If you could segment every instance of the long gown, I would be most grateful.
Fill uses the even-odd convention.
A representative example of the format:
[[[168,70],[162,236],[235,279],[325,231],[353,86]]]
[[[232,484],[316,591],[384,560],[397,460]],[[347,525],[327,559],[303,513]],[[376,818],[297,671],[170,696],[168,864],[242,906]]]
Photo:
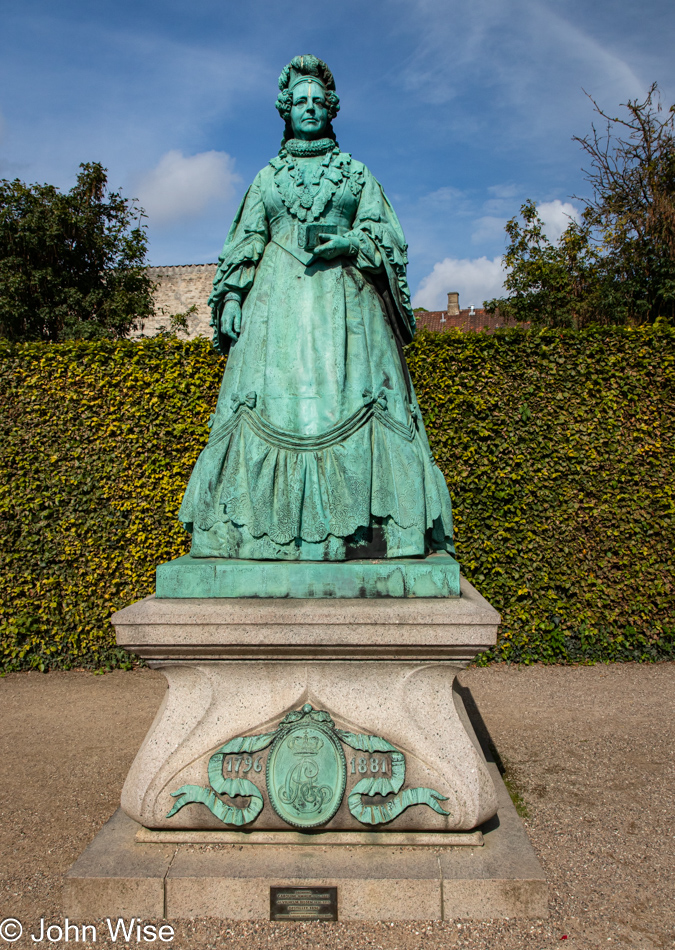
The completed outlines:
[[[238,211],[220,258],[212,296],[215,347],[229,354],[208,443],[193,469],[178,516],[192,534],[191,556],[257,559],[339,560],[347,558],[422,556],[437,550],[453,552],[451,502],[444,478],[433,459],[401,348],[413,337],[414,323],[406,280],[406,247],[398,219],[378,183],[365,166],[330,142],[324,155],[304,157],[284,148],[256,177]],[[314,233],[345,234],[359,254],[311,263]],[[218,327],[219,305],[228,292],[237,292],[243,300],[241,334],[232,346]]]

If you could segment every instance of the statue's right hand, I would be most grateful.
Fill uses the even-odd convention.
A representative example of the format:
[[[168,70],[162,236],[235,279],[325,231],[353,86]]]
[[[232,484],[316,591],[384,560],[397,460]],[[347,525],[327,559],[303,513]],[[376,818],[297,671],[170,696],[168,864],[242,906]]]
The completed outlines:
[[[221,315],[220,322],[221,332],[235,341],[238,339],[241,325],[241,304],[235,300],[228,300],[225,304]]]

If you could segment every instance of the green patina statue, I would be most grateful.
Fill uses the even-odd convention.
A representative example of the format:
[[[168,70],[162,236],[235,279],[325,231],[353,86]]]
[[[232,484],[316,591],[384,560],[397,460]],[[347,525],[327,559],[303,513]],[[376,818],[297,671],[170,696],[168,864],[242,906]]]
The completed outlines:
[[[215,349],[229,356],[208,443],[196,463],[178,517],[192,533],[191,556],[247,559],[334,560],[414,557],[453,551],[451,503],[446,483],[432,456],[402,350],[416,330],[406,278],[406,246],[400,224],[379,183],[366,167],[338,148],[331,122],[340,108],[332,74],[322,61],[310,55],[295,57],[281,74],[276,106],[286,124],[280,152],[255,178],[237,213],[220,258],[210,301]]]

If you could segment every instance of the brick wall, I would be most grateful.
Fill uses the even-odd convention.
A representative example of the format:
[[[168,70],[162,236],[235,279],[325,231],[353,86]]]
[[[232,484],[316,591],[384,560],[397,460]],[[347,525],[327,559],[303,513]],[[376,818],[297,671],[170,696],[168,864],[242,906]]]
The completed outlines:
[[[196,305],[197,312],[189,318],[189,338],[204,336],[210,337],[212,332],[209,323],[211,316],[210,310],[207,305],[217,267],[215,263],[202,264],[148,267],[148,276],[158,285],[155,294],[155,305],[159,315],[144,327],[145,335],[152,335],[157,327],[168,326],[170,315],[185,312],[191,305]]]

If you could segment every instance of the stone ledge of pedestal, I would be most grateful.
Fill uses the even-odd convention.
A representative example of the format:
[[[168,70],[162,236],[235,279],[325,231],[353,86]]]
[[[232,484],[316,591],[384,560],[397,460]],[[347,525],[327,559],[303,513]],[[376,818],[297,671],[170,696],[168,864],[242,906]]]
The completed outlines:
[[[465,578],[461,578],[461,598],[296,599],[232,598],[158,599],[152,595],[112,615],[119,646],[149,659],[397,659],[443,659],[464,663],[495,643],[501,617]]]
[[[416,848],[322,848],[225,845],[209,850],[189,845],[138,844],[135,837],[141,826],[118,810],[66,875],[63,898],[65,915],[80,920],[117,916],[174,919],[211,916],[222,919],[269,920],[269,884],[301,886],[338,886],[339,920],[388,920],[479,919],[519,917],[544,919],[548,917],[548,888],[544,874],[495,764],[489,764],[499,800],[499,817],[483,825],[484,847],[445,849],[435,853]]]

